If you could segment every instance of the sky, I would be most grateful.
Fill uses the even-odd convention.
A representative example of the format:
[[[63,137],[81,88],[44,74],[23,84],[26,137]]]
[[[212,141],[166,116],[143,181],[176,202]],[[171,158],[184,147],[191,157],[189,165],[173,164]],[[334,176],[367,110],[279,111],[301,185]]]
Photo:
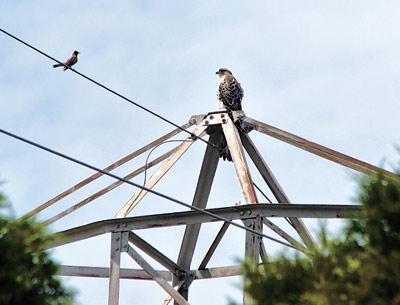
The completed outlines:
[[[81,52],[76,69],[178,124],[183,124],[193,115],[216,110],[216,69],[228,67],[241,83],[245,93],[243,107],[246,115],[367,162],[390,169],[399,162],[395,146],[399,144],[398,122],[400,87],[400,4],[395,1],[233,1],[1,1],[0,27],[60,60],[68,58],[74,49]],[[170,131],[173,127],[96,86],[72,72],[52,68],[52,61],[0,33],[0,124],[2,128],[99,167],[103,167]],[[250,135],[293,203],[347,204],[355,202],[357,188],[355,172],[254,131]],[[1,189],[12,203],[17,215],[22,215],[89,175],[93,172],[0,134],[0,169]],[[204,143],[196,142],[157,186],[156,190],[191,203],[205,147]],[[137,191],[130,186],[123,186],[50,226],[52,232],[111,217]],[[55,249],[52,253],[59,263],[108,267],[109,261],[110,235],[104,235]],[[240,277],[193,282],[190,292],[190,304],[227,304],[230,299],[241,301]],[[220,161],[208,207],[230,206],[243,200],[232,164]],[[166,294],[154,282],[121,280],[120,305],[159,304]],[[76,290],[78,304],[107,304],[108,281],[104,279],[63,278],[66,284]],[[209,266],[224,266],[234,264],[243,256],[244,234],[239,228],[229,228]],[[137,233],[176,261],[184,228],[146,230]],[[39,220],[44,220],[112,182],[111,178],[104,177],[37,215]],[[186,210],[167,201],[149,194],[130,216]],[[193,263],[198,265],[220,227],[213,224],[202,228]],[[145,164],[145,154],[115,171],[120,176]],[[266,240],[267,252],[273,255],[284,249]],[[254,180],[269,194],[261,178],[250,163]],[[332,235],[344,224],[342,220],[329,221]],[[122,267],[138,268],[130,258],[123,256]],[[175,144],[164,144],[152,156],[160,155]],[[319,222],[306,220],[306,224],[315,232]],[[144,177],[138,176],[133,181],[141,184]],[[282,220],[275,222],[290,231]],[[162,268],[149,258],[155,268]]]

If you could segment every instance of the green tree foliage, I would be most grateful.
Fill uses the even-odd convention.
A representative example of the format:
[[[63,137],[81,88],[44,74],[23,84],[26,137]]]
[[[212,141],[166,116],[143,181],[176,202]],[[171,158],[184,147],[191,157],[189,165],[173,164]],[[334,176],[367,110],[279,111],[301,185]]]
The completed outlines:
[[[282,255],[272,260],[266,261],[261,266],[256,266],[249,263],[244,263],[245,283],[245,290],[253,299],[255,305],[335,305],[339,304],[354,305],[400,305],[400,174],[393,179],[385,178],[382,174],[362,178],[357,198],[362,204],[362,211],[359,218],[348,221],[343,231],[337,238],[329,239],[323,226],[320,231],[317,249],[312,249],[309,256],[297,255],[293,257]]]
[[[59,279],[55,277],[57,270],[57,266],[51,259],[45,249],[52,241],[46,233],[45,227],[32,220],[20,220],[8,215],[4,196],[0,194],[0,305],[67,305],[72,304],[72,293],[63,287]]]

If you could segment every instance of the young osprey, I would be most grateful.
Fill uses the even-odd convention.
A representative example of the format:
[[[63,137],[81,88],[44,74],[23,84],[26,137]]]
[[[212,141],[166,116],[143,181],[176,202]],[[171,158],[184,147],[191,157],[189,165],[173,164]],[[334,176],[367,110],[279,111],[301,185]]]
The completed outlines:
[[[216,73],[219,77],[219,82],[217,95],[219,102],[219,108],[223,108],[221,102],[225,108],[232,111],[238,110],[242,110],[241,103],[244,94],[242,89],[240,83],[236,80],[231,71],[225,68],[220,68]]]
[[[68,69],[68,67],[70,67],[77,63],[78,61],[78,57],[77,57],[80,52],[76,51],[74,51],[71,57],[66,61],[62,64],[55,64],[54,63],[53,68],[61,67],[61,66],[65,67],[63,69],[64,71]]]

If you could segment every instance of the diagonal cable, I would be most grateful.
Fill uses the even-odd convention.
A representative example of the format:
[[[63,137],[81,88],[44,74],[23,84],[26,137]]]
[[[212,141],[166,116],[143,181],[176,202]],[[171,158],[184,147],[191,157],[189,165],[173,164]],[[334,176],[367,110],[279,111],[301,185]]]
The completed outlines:
[[[137,188],[142,189],[146,191],[180,205],[207,215],[219,220],[226,222],[234,226],[260,236],[297,250],[302,251],[302,249],[299,249],[287,243],[281,241],[272,237],[259,232],[255,230],[241,225],[234,222],[233,221],[215,214],[204,209],[199,208],[183,202],[179,200],[159,192],[147,188],[118,176],[89,164],[57,151],[12,133],[2,129],[0,129],[0,133],[8,136],[28,144],[57,156],[98,172],[133,186]]]
[[[70,67],[68,67],[62,62],[44,52],[12,34],[8,32],[1,28],[0,27],[0,31],[6,35],[14,39],[44,56],[58,63],[82,77],[98,86],[115,95],[119,97],[125,101],[145,111],[160,119],[193,136],[191,132],[185,129],[168,119],[163,116],[136,102],[129,98],[106,86],[97,81],[90,77]],[[220,149],[215,145],[202,138],[198,138],[203,142],[207,144],[220,151]]]

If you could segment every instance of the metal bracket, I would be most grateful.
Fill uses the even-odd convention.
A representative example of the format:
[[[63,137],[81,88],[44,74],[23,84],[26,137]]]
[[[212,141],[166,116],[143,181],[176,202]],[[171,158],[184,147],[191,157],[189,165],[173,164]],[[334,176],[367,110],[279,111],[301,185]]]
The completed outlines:
[[[189,271],[187,272],[181,273],[180,276],[179,281],[182,281],[183,283],[180,289],[188,290],[190,286],[194,280],[196,276],[196,272],[194,271]]]
[[[253,218],[255,217],[251,216],[253,212],[252,211],[251,209],[244,209],[240,211],[240,215],[244,217],[240,217],[243,219],[243,222],[246,218],[246,214],[248,217],[249,218]]]
[[[127,228],[127,222],[122,222],[124,223],[119,223],[114,226],[113,227],[112,231],[110,231],[114,233],[117,232],[124,232],[123,228],[124,229]]]
[[[233,122],[235,122],[240,119],[244,117],[245,117],[245,115],[244,111],[240,110],[236,110],[238,111],[232,111],[231,113],[233,118]]]
[[[221,111],[211,112],[206,115],[202,122],[204,126],[226,124],[230,118],[234,122],[235,122],[246,115],[244,113],[241,109],[237,111]]]
[[[229,117],[227,112],[220,112],[222,113],[214,114],[209,114],[205,117],[203,121],[203,125],[206,126],[213,125],[226,124]]]
[[[190,271],[187,278],[188,285],[192,285],[191,284],[194,280],[196,277],[196,271]]]
[[[190,123],[194,125],[198,125],[202,123],[203,120],[206,115],[205,114],[201,114],[199,115],[194,115],[190,117],[189,122]]]
[[[129,243],[128,245],[129,237],[129,231],[123,231],[121,234],[121,252],[127,252],[128,250],[128,249]]]
[[[262,238],[254,233],[246,232],[246,250],[245,248],[246,256],[249,258],[253,261],[257,263],[258,261],[260,250],[260,243],[262,242]],[[262,217],[259,216],[261,215],[257,215],[253,218],[243,219],[243,221],[246,227],[250,228],[259,232],[262,233]]]
[[[188,294],[189,288],[191,284],[195,278],[195,271],[194,273],[189,270],[187,271],[182,271],[180,270],[176,273],[178,274],[177,279],[178,287],[177,292],[183,296],[184,298],[188,299]],[[174,304],[178,304],[178,303],[175,299]]]

